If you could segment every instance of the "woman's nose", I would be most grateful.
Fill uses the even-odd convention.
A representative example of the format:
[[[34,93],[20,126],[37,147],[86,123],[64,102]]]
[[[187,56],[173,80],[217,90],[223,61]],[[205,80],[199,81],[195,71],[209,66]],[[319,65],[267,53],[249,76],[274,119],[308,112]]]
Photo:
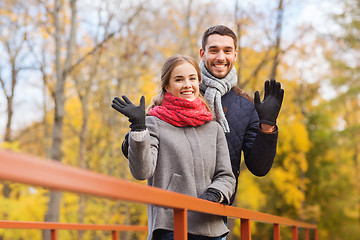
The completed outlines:
[[[189,79],[185,79],[184,83],[184,87],[188,88],[191,87],[191,83]]]

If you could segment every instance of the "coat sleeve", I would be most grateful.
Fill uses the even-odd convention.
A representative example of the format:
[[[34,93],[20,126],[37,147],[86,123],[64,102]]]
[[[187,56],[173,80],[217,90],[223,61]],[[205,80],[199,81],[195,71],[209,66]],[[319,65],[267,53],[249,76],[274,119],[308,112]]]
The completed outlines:
[[[229,153],[225,135],[219,124],[217,124],[218,127],[216,151],[216,163],[214,175],[212,182],[207,188],[214,188],[220,191],[224,195],[225,202],[230,203],[230,199],[235,190],[236,179],[232,171]]]
[[[143,136],[139,138],[130,132],[129,139],[128,158],[130,171],[134,178],[140,180],[145,180],[153,176],[156,167],[158,154],[158,147],[159,143],[158,136],[157,125],[155,121],[150,118],[146,118],[146,124],[147,128]]]
[[[244,139],[243,148],[245,163],[250,172],[257,176],[265,176],[270,170],[272,166],[276,153],[278,133],[278,128],[272,133],[265,133],[259,130],[259,125],[258,118],[256,110],[253,110],[251,121],[246,130]]]

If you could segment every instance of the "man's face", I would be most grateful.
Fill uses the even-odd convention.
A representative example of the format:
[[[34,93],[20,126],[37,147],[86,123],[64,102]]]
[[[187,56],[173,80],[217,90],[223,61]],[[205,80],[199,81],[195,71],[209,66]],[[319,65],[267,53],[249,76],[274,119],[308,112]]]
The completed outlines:
[[[200,56],[204,62],[207,69],[212,75],[218,78],[224,78],[229,73],[233,66],[236,60],[237,56],[237,49],[235,49],[233,38],[229,36],[224,36],[217,34],[213,34],[208,37],[207,42],[205,49],[200,49]]]

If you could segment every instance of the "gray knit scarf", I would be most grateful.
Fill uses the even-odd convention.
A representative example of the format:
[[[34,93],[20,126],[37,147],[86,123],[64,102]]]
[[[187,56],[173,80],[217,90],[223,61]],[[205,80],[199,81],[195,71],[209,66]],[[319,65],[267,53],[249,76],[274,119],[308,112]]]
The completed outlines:
[[[221,97],[225,94],[231,90],[231,88],[235,86],[237,82],[237,76],[235,67],[232,68],[225,78],[219,79],[210,74],[206,68],[204,62],[200,61],[199,67],[200,67],[202,77],[202,81],[200,84],[200,89],[205,93],[204,97],[208,104],[211,109],[215,114],[216,121],[220,123],[225,133],[231,132],[229,126],[224,114],[221,102]]]

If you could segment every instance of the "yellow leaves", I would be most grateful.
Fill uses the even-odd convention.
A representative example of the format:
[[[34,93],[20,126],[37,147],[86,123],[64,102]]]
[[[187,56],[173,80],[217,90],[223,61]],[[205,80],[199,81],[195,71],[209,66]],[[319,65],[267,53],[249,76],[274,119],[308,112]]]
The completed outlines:
[[[40,35],[41,35],[44,40],[45,38],[45,40],[49,38],[50,35],[49,34],[47,30],[43,28],[41,28],[40,31]]]
[[[291,118],[287,118],[287,123],[281,125],[279,133],[278,146],[277,156],[283,158],[282,167],[287,170],[291,169],[293,167],[298,169],[304,172],[307,170],[308,166],[306,155],[310,148],[311,144],[306,127],[297,117]]]
[[[78,217],[79,207],[79,194],[67,193],[63,193],[62,196],[63,196],[62,201],[62,205],[60,208],[61,212],[60,216],[62,217],[60,220],[60,222],[78,222],[79,216]]]
[[[237,195],[235,199],[236,201],[236,206],[243,208],[254,210],[258,210],[262,207],[264,203],[264,199],[266,199],[266,195],[261,191],[261,188],[253,176],[249,171],[244,171],[240,173],[239,181]]]
[[[310,146],[310,142],[308,136],[308,134],[306,128],[303,124],[298,122],[295,122],[290,125],[281,125],[281,130],[279,133],[279,152],[282,153],[287,153],[295,150],[301,152],[307,152]]]
[[[304,184],[296,173],[296,171],[294,168],[290,169],[286,169],[276,168],[277,169],[272,169],[271,176],[276,189],[280,194],[279,198],[283,198],[288,205],[292,206],[299,211],[301,207],[301,203],[305,200],[305,194],[303,190]]]
[[[150,103],[150,101],[154,95],[155,96],[158,92],[159,88],[159,81],[156,81],[155,77],[153,74],[149,73],[147,74],[145,74],[140,77],[141,86],[140,87],[142,93],[144,93],[146,100],[147,103]]]
[[[3,220],[26,221],[43,221],[46,210],[46,203],[47,199],[46,190],[42,188],[37,188],[24,185],[20,184],[11,184],[12,193],[9,199],[0,197],[0,215]],[[0,234],[3,233],[4,239],[40,239],[41,236],[41,232],[37,230],[7,230],[1,229]]]
[[[1,148],[10,150],[14,151],[18,151],[16,152],[20,151],[19,142],[13,141],[15,142],[2,142],[0,145]]]

